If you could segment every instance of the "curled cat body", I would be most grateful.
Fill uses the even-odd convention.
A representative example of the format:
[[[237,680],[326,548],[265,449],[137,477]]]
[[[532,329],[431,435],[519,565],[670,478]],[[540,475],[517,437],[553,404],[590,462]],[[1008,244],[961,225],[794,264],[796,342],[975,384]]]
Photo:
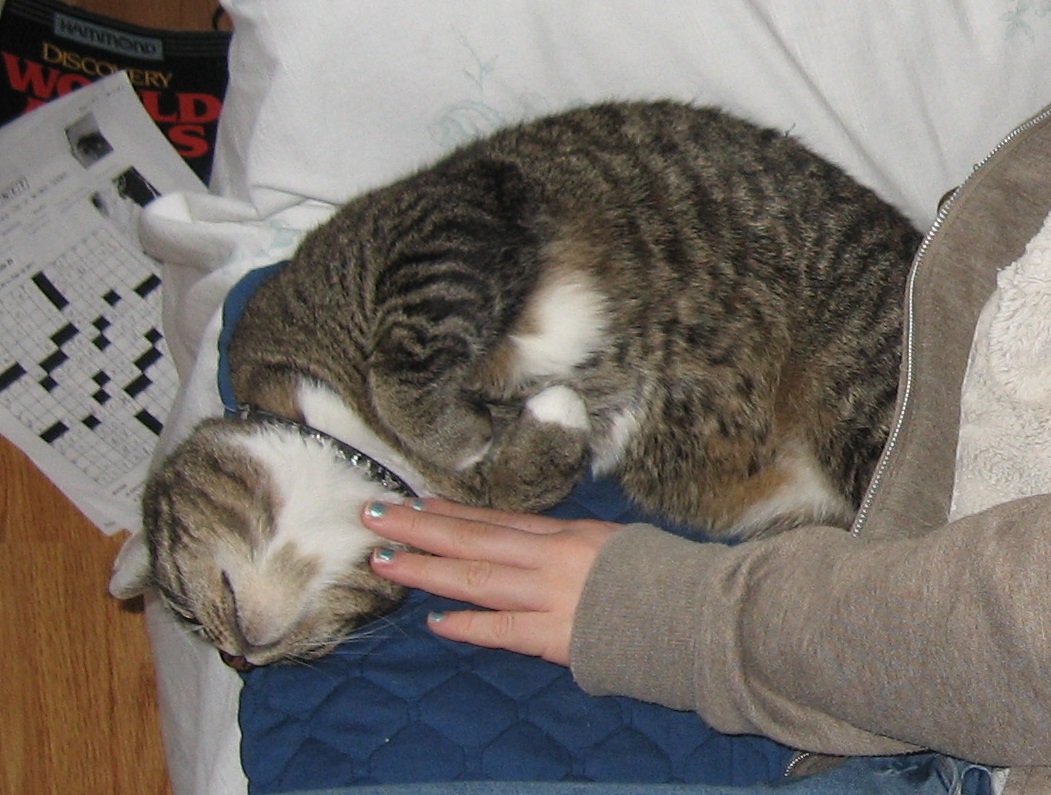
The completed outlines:
[[[478,505],[530,511],[551,508],[589,472],[616,477],[632,500],[655,514],[729,538],[757,538],[810,522],[849,526],[888,434],[897,390],[905,281],[920,235],[898,211],[793,138],[715,110],[670,102],[597,104],[513,127],[466,146],[425,170],[353,200],[305,238],[290,263],[260,286],[234,331],[228,354],[237,401],[309,425],[360,447],[430,493]],[[144,525],[153,581],[170,605],[229,655],[255,664],[315,657],[397,603],[400,593],[368,571],[367,556],[379,542],[356,521],[362,501],[385,492],[296,429],[250,418],[205,421],[152,475],[144,495]]]

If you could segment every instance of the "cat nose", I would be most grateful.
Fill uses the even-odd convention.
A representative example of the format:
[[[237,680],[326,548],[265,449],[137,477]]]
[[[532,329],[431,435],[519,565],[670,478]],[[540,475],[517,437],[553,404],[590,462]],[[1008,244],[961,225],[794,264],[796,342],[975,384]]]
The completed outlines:
[[[257,667],[250,662],[243,656],[231,654],[219,649],[219,655],[223,662],[230,667],[240,672],[247,672]]]

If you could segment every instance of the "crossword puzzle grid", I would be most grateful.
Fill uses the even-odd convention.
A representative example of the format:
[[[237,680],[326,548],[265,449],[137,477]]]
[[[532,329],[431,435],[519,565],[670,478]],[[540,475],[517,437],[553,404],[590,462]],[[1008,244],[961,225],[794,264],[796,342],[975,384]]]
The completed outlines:
[[[87,239],[73,246],[2,297],[5,346],[0,363],[0,403],[51,448],[99,484],[110,483],[150,457],[178,384],[159,326],[161,317],[160,282],[150,261],[141,259],[109,228],[102,228]]]

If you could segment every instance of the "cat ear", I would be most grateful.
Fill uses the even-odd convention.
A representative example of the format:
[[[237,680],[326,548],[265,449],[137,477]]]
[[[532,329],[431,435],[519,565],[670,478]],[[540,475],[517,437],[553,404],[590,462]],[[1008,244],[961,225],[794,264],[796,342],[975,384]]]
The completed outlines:
[[[141,531],[133,534],[126,540],[114,561],[108,592],[115,598],[125,600],[141,595],[151,588],[151,580],[148,553]]]

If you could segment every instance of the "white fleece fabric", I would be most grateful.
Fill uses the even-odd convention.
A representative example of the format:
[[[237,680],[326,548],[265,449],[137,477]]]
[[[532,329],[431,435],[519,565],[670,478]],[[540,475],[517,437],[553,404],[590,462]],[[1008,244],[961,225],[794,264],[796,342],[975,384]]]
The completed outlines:
[[[1017,260],[1002,270],[997,276],[997,287],[979,319],[963,389],[960,431],[952,512],[953,518],[969,515],[1005,501],[1051,491],[1051,215]]]

